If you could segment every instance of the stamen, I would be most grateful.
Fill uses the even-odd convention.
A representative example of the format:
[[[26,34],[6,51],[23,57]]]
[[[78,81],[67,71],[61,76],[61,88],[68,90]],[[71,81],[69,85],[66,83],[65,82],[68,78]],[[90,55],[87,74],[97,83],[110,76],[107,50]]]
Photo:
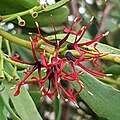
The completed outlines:
[[[79,80],[79,81],[81,84],[82,86],[83,84],[83,82]]]
[[[59,46],[59,41],[57,41],[57,45]]]
[[[81,84],[82,88],[84,88],[84,86],[85,85]]]
[[[38,22],[36,20],[35,22],[37,29],[39,26]]]
[[[8,58],[10,58],[10,56],[6,54],[3,54]]]
[[[110,32],[108,30],[106,33],[102,34],[104,37],[108,35]]]
[[[43,85],[40,90],[41,92],[43,89]]]
[[[113,76],[113,74],[106,74],[107,77]]]
[[[52,58],[52,54],[50,54],[49,61],[48,65],[49,64],[51,64]]]
[[[89,93],[92,97],[94,95],[89,91],[88,90],[88,95]]]
[[[68,99],[65,99],[65,102],[68,102]]]
[[[37,21],[35,21],[35,24],[37,28],[38,32],[38,34],[40,34],[40,30],[39,25]]]
[[[80,107],[76,104],[78,103],[74,103],[74,105],[78,108]]]
[[[111,50],[110,53],[113,53],[115,51]]]
[[[60,99],[60,94],[59,95],[58,93],[57,98]]]
[[[42,93],[43,97],[45,94],[43,91]]]
[[[16,88],[16,85],[12,86],[14,87],[10,87],[10,91],[11,90]]]
[[[90,22],[92,22],[94,18],[94,16],[92,16],[90,20]]]
[[[81,30],[83,30],[85,26],[82,26]]]
[[[32,35],[34,33],[28,32],[28,35]]]
[[[51,14],[52,26],[53,24],[54,33],[56,42],[57,44],[57,39],[56,32],[57,34],[56,30],[53,17]]]
[[[33,40],[31,39],[33,38],[29,36],[30,41],[32,42]]]
[[[61,80],[59,76],[58,81],[58,83],[60,83],[60,79]]]

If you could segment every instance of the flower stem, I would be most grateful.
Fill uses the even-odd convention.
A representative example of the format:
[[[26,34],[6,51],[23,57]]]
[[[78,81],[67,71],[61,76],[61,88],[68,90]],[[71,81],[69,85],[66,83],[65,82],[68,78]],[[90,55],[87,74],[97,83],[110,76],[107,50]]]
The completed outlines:
[[[5,40],[6,46],[8,53],[9,56],[11,56],[10,44],[8,40]]]
[[[8,33],[1,29],[0,30],[0,35],[4,38],[10,41],[11,42],[15,43],[28,49],[31,49],[31,43],[25,40],[19,38]],[[4,39],[3,38],[3,40],[4,40]]]
[[[2,17],[6,19],[2,19],[4,20],[1,22],[6,22],[11,21],[17,18],[17,16],[22,16],[26,15],[31,14],[30,12],[31,10],[36,11],[38,11],[42,9],[42,7],[40,6],[36,6],[31,9],[21,12],[20,12],[16,14],[9,15],[5,16]]]
[[[58,8],[64,5],[71,0],[62,0],[58,2],[57,3],[52,5],[46,6],[46,8],[43,8],[45,7],[41,5],[37,6],[34,7],[25,11],[13,14],[9,15],[2,16],[3,20],[2,22],[6,22],[11,21],[17,18],[17,16],[21,16],[30,15],[31,13],[31,11],[38,12],[40,15],[40,13],[50,11]]]
[[[27,68],[28,66],[29,65],[19,63],[12,60],[6,57],[3,57],[4,60],[12,64],[12,65],[16,65],[18,67],[23,68]]]

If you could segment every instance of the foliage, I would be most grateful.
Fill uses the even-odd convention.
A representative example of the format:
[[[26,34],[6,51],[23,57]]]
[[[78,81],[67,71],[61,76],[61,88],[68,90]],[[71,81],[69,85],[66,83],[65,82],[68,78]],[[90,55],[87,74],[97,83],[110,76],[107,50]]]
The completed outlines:
[[[119,32],[120,25],[119,0],[114,1],[110,0],[106,1],[102,0],[94,1],[91,3],[81,0],[79,2],[76,0],[71,1],[67,0],[61,0],[50,6],[48,3],[44,4],[37,0],[13,0],[1,0],[0,5],[0,120],[32,120],[53,119],[57,120],[64,119],[80,119],[91,120],[89,119],[98,120],[120,120],[120,106],[119,102],[120,98],[120,57]]]

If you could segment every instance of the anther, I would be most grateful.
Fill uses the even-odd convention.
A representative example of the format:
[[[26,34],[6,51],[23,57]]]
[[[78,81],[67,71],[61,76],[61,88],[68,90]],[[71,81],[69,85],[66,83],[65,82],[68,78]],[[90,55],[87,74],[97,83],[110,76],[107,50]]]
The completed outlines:
[[[34,33],[28,32],[29,35],[32,35]]]
[[[57,98],[60,99],[60,94],[59,95],[58,93]]]
[[[68,102],[68,99],[65,99],[65,102]]]
[[[88,90],[88,95],[89,93],[92,97],[94,95],[89,91]]]
[[[59,78],[58,78],[58,82],[59,84],[61,79]]]
[[[113,76],[113,74],[106,74],[107,77]]]
[[[80,107],[76,104],[78,103],[74,103],[74,105],[78,108]]]
[[[36,20],[35,23],[38,29],[39,25],[37,21]]]
[[[92,16],[90,20],[90,22],[92,22],[94,18],[94,16]]]
[[[12,86],[14,87],[10,87],[10,91],[11,90],[16,88],[16,85]]]
[[[43,97],[45,95],[43,91],[42,93]]]
[[[29,36],[30,41],[32,42],[33,41],[31,36],[30,38]]]
[[[105,32],[107,33],[102,34],[104,37],[108,35],[109,33],[109,31]]]
[[[40,90],[42,91],[43,89],[43,85]]]

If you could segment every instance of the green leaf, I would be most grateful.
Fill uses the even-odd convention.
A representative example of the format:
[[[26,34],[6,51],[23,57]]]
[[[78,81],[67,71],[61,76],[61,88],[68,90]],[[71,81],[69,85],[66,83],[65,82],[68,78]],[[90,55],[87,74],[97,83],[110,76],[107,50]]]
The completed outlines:
[[[53,102],[54,106],[55,116],[55,120],[60,120],[61,114],[61,107],[62,107],[60,99],[57,98],[57,95],[55,95],[54,104]]]
[[[116,78],[120,76],[120,66],[118,65],[113,65],[111,66],[104,71],[104,73],[110,73],[114,75],[112,76]]]
[[[35,6],[39,6],[40,4],[41,3],[37,0],[29,0],[31,1],[27,0],[15,0],[13,1],[20,5],[24,7],[25,8],[29,9]]]
[[[21,88],[21,92],[19,96],[15,97],[13,95],[15,91],[15,89],[11,90],[10,91],[11,86],[12,88],[14,84],[12,83],[8,83],[6,79],[4,82],[4,85],[11,100],[18,114],[22,119],[23,120],[42,120],[42,119],[38,112],[34,103],[32,99],[25,88],[23,87]]]
[[[30,15],[23,16],[23,18],[26,22],[26,27],[31,27],[36,28],[35,21],[37,21],[40,26],[41,27],[52,26],[51,16],[50,18],[51,14],[52,15],[54,19],[55,25],[59,25],[63,24],[63,22],[67,21],[67,17],[69,13],[69,11],[67,7],[65,6],[55,9],[52,10],[52,9],[48,11],[45,11],[41,13],[41,11],[38,11],[39,15],[38,17],[33,19]],[[63,13],[61,14],[58,13]]]
[[[16,97],[13,95],[15,91],[15,89],[10,90],[10,88],[14,86],[16,84],[15,82],[11,82],[11,83],[6,80],[5,79],[3,83],[4,85],[8,95],[10,98],[18,114],[21,118],[23,120],[42,120],[42,119],[36,108],[35,104],[34,103],[27,90],[23,87],[22,86],[21,91],[20,95],[16,96]],[[5,70],[7,70],[6,72],[12,71],[13,68],[8,64],[7,63],[5,67],[8,68]],[[24,75],[23,74],[19,74],[20,78]]]
[[[3,113],[4,105],[4,104],[1,98],[1,94],[0,97],[0,120],[7,120],[7,119]]]
[[[39,6],[41,4],[37,1],[39,0],[29,0],[31,1],[27,0],[13,0],[15,1],[11,0],[1,0],[0,3],[0,13],[1,15],[12,14],[14,13],[23,11],[31,8],[35,6]]]
[[[10,114],[13,120],[21,120],[14,112],[12,109],[9,104],[9,98],[5,89],[3,89],[1,92],[1,98],[4,105],[7,110]],[[5,86],[1,85],[2,88],[4,88],[4,87]]]
[[[120,109],[120,103],[119,105],[120,97],[120,91],[117,90],[112,87],[101,82],[94,77],[89,74],[85,72],[84,75],[82,75],[79,77],[86,89],[90,91],[91,93],[92,91],[93,96],[92,96],[83,90],[80,94],[81,97],[90,107],[99,117],[105,118],[109,120],[119,120],[120,118],[120,113],[119,115]],[[74,83],[73,82],[74,87],[78,92],[79,88],[78,84]]]

